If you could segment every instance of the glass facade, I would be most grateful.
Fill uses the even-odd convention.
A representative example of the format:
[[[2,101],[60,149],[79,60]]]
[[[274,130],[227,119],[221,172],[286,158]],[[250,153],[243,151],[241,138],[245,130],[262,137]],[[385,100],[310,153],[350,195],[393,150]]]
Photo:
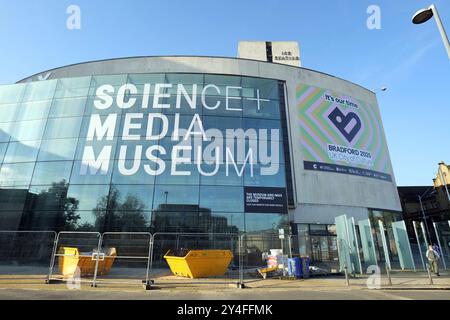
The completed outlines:
[[[283,83],[276,80],[247,77],[206,74],[121,74],[59,79],[0,86],[0,230],[148,231],[155,232],[256,232],[273,231],[288,224],[287,215],[275,212],[245,213],[244,187],[251,186],[286,189],[287,171],[285,162],[287,138],[282,129],[285,120]],[[198,160],[195,145],[201,145],[202,160]],[[210,154],[214,161],[204,161],[205,154]]]

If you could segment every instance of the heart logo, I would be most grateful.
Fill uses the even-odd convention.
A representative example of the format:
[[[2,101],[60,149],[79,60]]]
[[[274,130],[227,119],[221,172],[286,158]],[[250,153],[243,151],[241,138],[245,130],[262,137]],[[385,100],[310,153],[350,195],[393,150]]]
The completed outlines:
[[[337,106],[328,116],[330,120],[349,142],[353,142],[352,141],[360,130],[362,126],[361,121],[357,114],[353,112],[350,112],[345,115],[342,112]]]

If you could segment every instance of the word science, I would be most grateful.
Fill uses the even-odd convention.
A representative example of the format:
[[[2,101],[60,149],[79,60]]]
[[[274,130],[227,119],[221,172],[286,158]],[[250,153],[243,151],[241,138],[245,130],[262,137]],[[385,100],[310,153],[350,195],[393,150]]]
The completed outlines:
[[[244,100],[249,100],[256,113],[272,106],[267,99],[261,99],[259,89],[245,88],[234,86],[219,86],[214,84],[190,85],[163,83],[136,85],[128,83],[119,86],[107,84],[99,86],[91,103],[87,108],[91,108],[87,129],[80,170],[81,175],[107,174],[111,168],[111,159],[117,160],[117,170],[121,175],[130,176],[142,170],[147,174],[155,176],[165,174],[190,176],[195,169],[200,175],[213,176],[219,173],[227,175],[255,175],[275,175],[279,172],[280,156],[280,127],[259,125],[257,120],[245,122],[242,118]],[[254,93],[251,95],[243,95],[243,89]]]

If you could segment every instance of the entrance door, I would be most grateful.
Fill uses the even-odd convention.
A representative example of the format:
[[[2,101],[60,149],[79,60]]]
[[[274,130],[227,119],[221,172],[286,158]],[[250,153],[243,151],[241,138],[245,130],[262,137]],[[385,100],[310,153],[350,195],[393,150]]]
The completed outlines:
[[[337,257],[337,252],[336,237],[332,236],[311,236],[312,257],[313,261],[318,262],[325,262],[332,261]]]

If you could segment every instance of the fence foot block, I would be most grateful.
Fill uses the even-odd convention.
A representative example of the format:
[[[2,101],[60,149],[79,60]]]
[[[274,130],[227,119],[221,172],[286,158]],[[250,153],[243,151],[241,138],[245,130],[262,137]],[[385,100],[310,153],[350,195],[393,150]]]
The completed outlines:
[[[63,280],[57,279],[48,279],[44,281],[46,282],[44,283],[49,284],[53,284],[65,282]]]
[[[239,289],[243,289],[248,287],[243,283],[237,283],[237,288]]]
[[[150,290],[154,289],[153,284],[154,284],[154,280],[149,280],[147,281],[143,280],[142,282],[144,290]]]

